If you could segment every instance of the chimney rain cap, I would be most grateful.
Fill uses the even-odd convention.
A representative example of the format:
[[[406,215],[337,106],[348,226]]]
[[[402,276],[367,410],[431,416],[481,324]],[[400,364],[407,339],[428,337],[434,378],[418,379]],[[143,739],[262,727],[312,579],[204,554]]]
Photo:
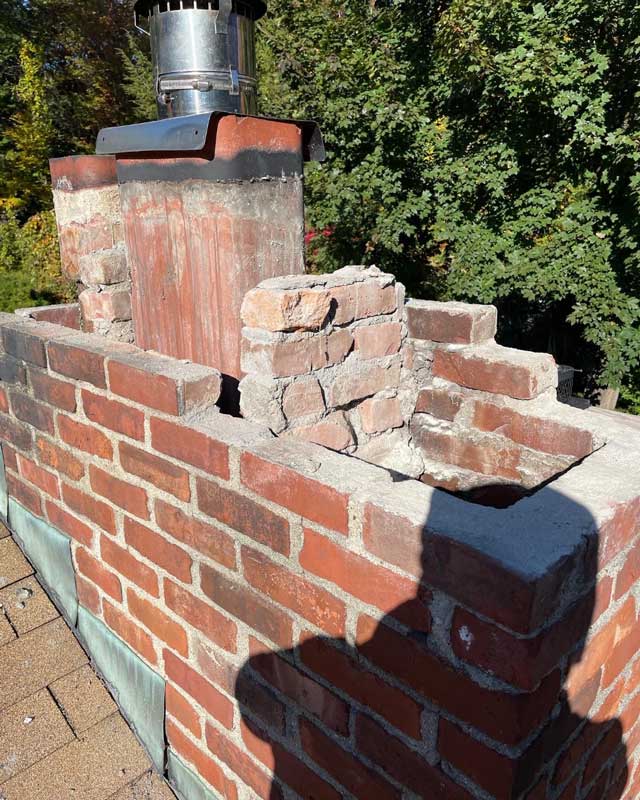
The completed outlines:
[[[234,11],[249,11],[253,20],[258,20],[267,12],[267,4],[262,0],[233,0]],[[137,15],[146,17],[154,6],[159,5],[175,5],[169,0],[137,0],[134,6],[134,10]],[[190,8],[200,8],[204,6],[217,8],[218,0],[210,0],[203,2],[203,0],[182,0],[182,2],[174,3],[179,7],[175,10],[187,10]]]

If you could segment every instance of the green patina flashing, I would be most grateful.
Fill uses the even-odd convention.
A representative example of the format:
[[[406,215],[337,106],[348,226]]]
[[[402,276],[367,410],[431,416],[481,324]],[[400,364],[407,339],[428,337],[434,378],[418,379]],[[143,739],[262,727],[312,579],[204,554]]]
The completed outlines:
[[[6,473],[3,453],[0,445],[0,516],[4,521],[8,521],[8,494],[6,478]]]
[[[172,787],[180,800],[217,800],[218,795],[216,794],[189,768],[182,761],[173,751],[168,750],[168,770],[169,780]]]
[[[40,579],[72,627],[76,626],[78,615],[78,602],[75,575],[69,539],[42,519],[36,517],[11,498],[8,502],[8,526],[38,573]]]
[[[163,775],[165,767],[165,736],[164,729],[165,707],[165,682],[100,621],[85,609],[80,607],[78,617],[78,634],[102,676],[110,687],[118,705],[147,750],[157,770]]]

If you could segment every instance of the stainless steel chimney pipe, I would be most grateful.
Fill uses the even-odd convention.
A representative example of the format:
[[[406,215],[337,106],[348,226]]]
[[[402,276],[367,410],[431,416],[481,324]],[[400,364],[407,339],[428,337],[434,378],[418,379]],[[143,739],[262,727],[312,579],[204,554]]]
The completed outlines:
[[[134,9],[135,26],[151,37],[151,49],[159,119],[216,111],[257,114],[255,39],[255,23],[266,11],[266,3],[261,0],[137,0]]]

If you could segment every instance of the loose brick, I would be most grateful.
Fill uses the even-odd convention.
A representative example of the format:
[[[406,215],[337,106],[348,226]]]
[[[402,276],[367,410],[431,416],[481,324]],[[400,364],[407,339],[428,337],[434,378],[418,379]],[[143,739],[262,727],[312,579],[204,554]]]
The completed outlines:
[[[108,533],[113,535],[116,531],[114,511],[106,504],[66,484],[62,484],[62,492],[64,503],[75,512],[89,519]]]
[[[16,417],[20,420],[52,436],[55,434],[54,418],[54,413],[51,408],[38,402],[23,394],[15,392],[10,393],[12,410]]]
[[[173,582],[165,579],[164,584],[164,596],[167,607],[218,645],[229,652],[235,653],[237,648],[237,625],[210,605],[202,601]]]
[[[341,325],[350,323],[357,319],[364,319],[376,316],[395,313],[398,304],[396,287],[392,285],[384,286],[377,282],[368,280],[348,285],[331,288],[330,292],[334,309],[334,324]]]
[[[295,471],[264,460],[250,453],[243,453],[241,460],[241,478],[244,485],[261,496],[327,528],[346,535],[348,531],[348,496],[327,485],[305,477]]]
[[[406,303],[407,320],[410,338],[453,344],[476,344],[493,339],[497,331],[497,310],[494,306],[466,304],[457,302],[441,302],[418,300],[411,300]]]
[[[275,563],[257,551],[244,547],[242,551],[242,561],[245,578],[252,588],[264,594],[272,600],[288,608],[331,635],[338,637],[345,635],[346,608],[344,603],[329,592],[313,584],[304,578]]]
[[[182,758],[195,767],[197,774],[213,787],[224,800],[237,800],[237,789],[235,783],[224,775],[222,770],[212,759],[207,756],[182,733],[172,721],[168,719],[166,728],[168,739],[172,749]]]
[[[484,688],[443,662],[417,641],[402,635],[369,617],[361,617],[358,626],[359,654],[386,672],[415,690],[431,702],[446,710],[460,720],[472,725],[497,741],[510,745],[517,745],[546,719],[558,700],[561,682],[559,670],[549,675],[534,693],[509,694]]]
[[[447,389],[424,389],[419,392],[416,408],[416,413],[426,413],[439,419],[447,421],[454,421],[462,406],[463,400],[463,396]]]
[[[19,450],[28,451],[32,450],[33,440],[33,434],[31,430],[13,419],[9,417],[0,415],[0,439],[4,442],[8,442]]]
[[[180,722],[181,725],[192,733],[197,739],[201,738],[202,732],[199,715],[194,710],[190,702],[174,687],[170,684],[166,685],[166,710],[169,715]]]
[[[70,446],[82,451],[110,461],[113,456],[113,449],[111,444],[107,437],[101,432],[89,426],[62,415],[58,415],[58,427],[62,440]]]
[[[326,367],[342,363],[353,349],[354,341],[350,331],[340,330],[328,335],[324,333],[306,338],[289,338],[266,343],[261,341],[255,342],[245,337],[243,341],[242,368],[248,374],[254,373],[267,374],[273,377],[280,378],[301,376]]]
[[[61,409],[69,412],[74,413],[77,407],[75,387],[71,384],[54,378],[45,373],[34,370],[29,370],[29,379],[33,392],[35,398]]]
[[[36,449],[39,461],[49,467],[75,481],[79,481],[84,475],[85,471],[84,465],[69,452],[39,436],[36,438]]]
[[[303,749],[312,760],[346,789],[356,798],[376,798],[376,800],[400,800],[402,794],[375,772],[367,767],[355,758],[308,720],[300,718],[300,736]]]
[[[396,398],[373,398],[363,402],[358,409],[359,410],[362,426],[364,431],[371,434],[380,433],[388,430],[402,427],[404,423],[400,401]]]
[[[340,800],[342,795],[311,770],[301,761],[257,726],[244,719],[241,726],[243,740],[248,750],[277,775],[279,779],[296,792],[299,796],[329,800]]]
[[[321,289],[293,289],[285,291],[258,288],[249,292],[245,297],[242,307],[241,316],[245,325],[251,328],[258,328],[271,331],[320,330],[329,314],[331,302],[328,292]]]
[[[82,310],[83,319],[87,320],[118,321],[126,321],[132,319],[131,296],[130,288],[117,288],[103,290],[87,289],[79,294],[79,300]]]
[[[43,515],[40,495],[36,490],[13,475],[7,474],[6,479],[8,495],[37,516],[42,517]]]
[[[340,373],[333,382],[329,394],[329,405],[337,409],[351,404],[356,401],[363,400],[384,390],[397,388],[400,380],[400,366],[396,363],[385,366],[366,362],[361,364],[357,371]]]
[[[79,270],[82,283],[87,286],[106,285],[113,285],[127,280],[129,276],[125,250],[120,248],[96,252],[80,257],[79,262]]]
[[[144,564],[122,547],[103,535],[100,539],[100,550],[103,560],[119,573],[138,586],[150,595],[159,598],[159,589],[157,575],[155,571]]]
[[[60,493],[58,479],[56,476],[38,466],[32,461],[26,458],[22,455],[18,453],[18,457],[19,470],[22,477],[49,495],[54,498],[59,499]]]
[[[198,508],[206,515],[215,519],[283,555],[288,555],[290,551],[289,524],[287,520],[245,496],[204,479],[198,478],[197,485]]]
[[[79,571],[88,579],[98,586],[107,594],[118,602],[122,602],[122,590],[119,578],[113,573],[108,570],[84,548],[78,546],[75,556]]]
[[[233,725],[233,703],[211,684],[206,681],[192,668],[168,650],[164,650],[163,655],[165,668],[168,679],[176,684],[224,726],[230,730]]]
[[[167,541],[165,537],[126,517],[124,523],[126,542],[148,559],[159,566],[184,583],[191,583],[191,573],[192,559],[185,551]]]
[[[170,648],[184,657],[188,657],[189,649],[187,634],[181,626],[159,609],[157,605],[142,598],[128,588],[127,593],[127,603],[130,613],[150,631]]]
[[[221,478],[228,480],[230,475],[229,466],[228,447],[220,442],[203,433],[156,418],[151,418],[152,447],[156,450]]]
[[[126,471],[186,502],[190,500],[191,494],[189,480],[189,473],[167,461],[143,450],[134,447],[125,442],[121,442],[119,448],[121,466]]]
[[[83,578],[79,575],[76,575],[76,584],[78,596],[78,601],[80,605],[90,611],[96,616],[100,616],[102,612],[102,602],[98,591],[94,585]]]
[[[506,407],[497,406],[489,403],[475,402],[473,425],[480,430],[487,432],[495,432],[529,448],[555,455],[568,455],[580,459],[592,453],[594,449],[594,440],[591,432],[550,419],[546,419],[527,414],[520,414]]]
[[[354,334],[356,351],[362,359],[366,360],[391,356],[399,352],[402,340],[402,328],[400,323],[385,323],[355,328]]]
[[[82,390],[83,407],[86,415],[91,421],[130,438],[143,442],[145,437],[144,420],[144,415],[141,411],[121,403],[96,394],[87,390]]]
[[[351,652],[345,652],[331,645],[327,640],[305,633],[299,650],[302,663],[310,670],[375,713],[379,714],[398,730],[417,740],[421,740],[421,721],[422,707],[405,693],[387,683],[358,661]]]
[[[255,671],[275,689],[301,707],[305,713],[316,716],[327,727],[344,736],[348,736],[349,706],[332,692],[301,672],[298,668],[292,666],[274,652],[263,652],[252,656],[250,662],[251,668]],[[250,647],[252,652],[262,647],[259,643],[250,638]]]
[[[284,648],[290,647],[292,642],[292,623],[289,617],[251,589],[213,569],[203,564],[200,568],[202,590],[215,604],[266,637],[271,641]]]
[[[215,756],[230,768],[245,783],[252,789],[261,800],[282,800],[282,795],[278,786],[272,784],[272,777],[265,771],[257,767],[253,760],[217,729],[206,723],[205,732],[207,746]]]
[[[104,353],[88,350],[80,344],[75,345],[71,342],[50,342],[48,346],[49,361],[52,370],[67,377],[88,383],[105,390],[107,386],[105,372],[105,358]]]
[[[304,569],[334,584],[355,597],[386,612],[393,611],[403,603],[415,597],[417,589],[415,581],[398,575],[375,564],[309,529],[304,530],[304,545],[300,555],[300,563]]]
[[[220,396],[221,384],[221,375],[211,368],[197,365],[184,363],[140,351],[134,354],[120,356],[110,360],[108,365],[109,383],[112,392],[148,407],[176,416],[181,416],[192,411],[215,405]]]
[[[327,417],[314,425],[296,428],[291,431],[291,435],[319,445],[338,452],[346,450],[356,444],[354,431],[344,412],[337,412]]]
[[[148,499],[146,490],[116,478],[95,466],[90,465],[90,479],[93,490],[98,494],[108,499],[117,506],[134,515],[143,519],[149,519]]]
[[[155,515],[158,526],[168,533],[174,538],[203,555],[231,569],[235,569],[236,563],[235,544],[233,538],[216,527],[200,521],[161,500],[157,500],[155,504]]]
[[[93,532],[91,528],[52,502],[47,500],[45,504],[47,518],[52,525],[78,542],[91,550],[93,542]]]
[[[356,743],[358,752],[383,769],[389,776],[416,793],[421,797],[427,797],[431,800],[471,800],[471,796],[461,787],[450,779],[437,767],[433,767],[420,755],[406,746],[398,739],[389,735],[384,729],[370,718],[362,714],[358,714],[356,720]]]
[[[27,381],[27,372],[23,363],[5,354],[0,354],[0,381],[9,384],[19,384],[26,385]]]
[[[103,604],[103,611],[104,619],[107,625],[134,650],[151,665],[157,665],[157,658],[151,637],[143,630],[135,624],[123,613],[106,601]]]
[[[325,403],[322,389],[317,379],[312,376],[294,381],[285,388],[283,396],[283,411],[287,420],[297,420],[304,417],[317,416],[325,412]]]
[[[487,345],[461,350],[436,350],[433,367],[433,375],[465,387],[525,400],[533,399],[549,389],[557,388],[558,379],[557,367],[552,356],[503,348],[496,345]]]

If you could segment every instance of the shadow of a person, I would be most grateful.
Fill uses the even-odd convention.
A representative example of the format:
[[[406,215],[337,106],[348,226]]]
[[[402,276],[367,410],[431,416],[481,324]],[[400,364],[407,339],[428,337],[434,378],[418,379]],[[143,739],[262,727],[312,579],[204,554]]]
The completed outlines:
[[[428,800],[466,800],[489,796],[504,800],[543,800],[560,795],[562,800],[622,800],[628,778],[627,756],[620,722],[600,710],[593,720],[587,714],[599,705],[599,680],[581,680],[570,686],[569,671],[581,662],[594,611],[597,558],[591,558],[586,586],[592,587],[580,601],[582,610],[567,637],[567,651],[562,655],[566,685],[543,678],[541,685],[553,686],[535,723],[540,729],[506,779],[498,774],[493,760],[469,759],[464,778],[443,763],[436,738],[436,714],[430,714],[443,691],[460,697],[445,709],[445,718],[460,716],[462,722],[479,728],[490,737],[502,742],[492,718],[492,692],[481,686],[468,702],[471,678],[467,666],[455,656],[452,646],[451,605],[444,599],[446,621],[441,619],[437,632],[430,624],[432,610],[432,588],[421,581],[417,596],[390,611],[379,621],[360,613],[353,645],[343,638],[302,635],[298,648],[276,652],[257,652],[245,663],[236,680],[236,696],[242,713],[243,735],[250,749],[273,769],[269,800],[299,797],[309,800],[381,800],[419,797]],[[548,487],[540,497],[548,500],[548,514],[561,516],[562,521],[592,519],[586,510]],[[426,539],[452,497],[435,491],[423,535],[422,569],[426,573]],[[332,779],[333,785],[302,764],[302,753]],[[415,710],[420,702],[427,711],[422,717]],[[478,507],[465,503],[469,511]]]

